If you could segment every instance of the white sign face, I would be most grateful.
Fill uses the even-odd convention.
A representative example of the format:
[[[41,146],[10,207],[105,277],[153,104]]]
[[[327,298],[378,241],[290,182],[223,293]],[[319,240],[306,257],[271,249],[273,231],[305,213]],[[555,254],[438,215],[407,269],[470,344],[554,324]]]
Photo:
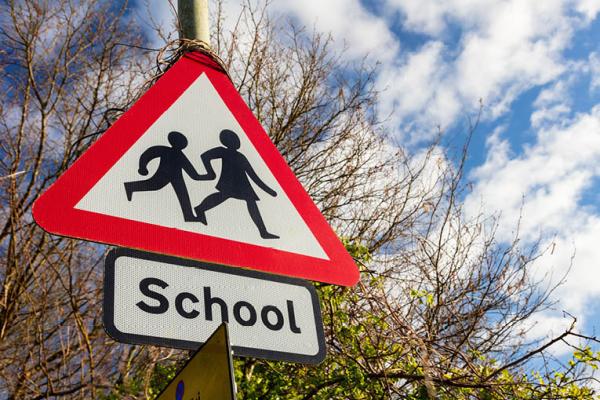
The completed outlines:
[[[328,260],[327,256],[309,228],[300,215],[206,75],[202,74],[160,117],[76,205],[77,209],[230,240]]]
[[[124,249],[116,249],[109,254],[106,261],[104,293],[104,325],[109,335],[120,342],[155,345],[191,349],[198,349],[224,320],[229,323],[230,337],[234,355],[313,364],[322,361],[325,356],[325,349],[323,329],[318,298],[314,287],[305,281],[247,270],[226,268],[221,266]]]

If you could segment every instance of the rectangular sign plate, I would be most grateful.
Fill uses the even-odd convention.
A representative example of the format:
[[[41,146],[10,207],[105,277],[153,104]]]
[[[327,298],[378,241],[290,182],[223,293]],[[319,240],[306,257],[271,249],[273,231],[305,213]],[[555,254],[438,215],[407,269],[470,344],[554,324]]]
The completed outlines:
[[[224,322],[229,322],[230,336],[234,355],[313,364],[321,362],[325,356],[325,344],[318,297],[313,286],[305,281],[288,277],[271,275],[249,270],[238,269],[127,249],[115,249],[108,254],[105,266],[104,299],[104,323],[107,333],[117,341],[134,344],[147,344],[186,349],[197,349]]]

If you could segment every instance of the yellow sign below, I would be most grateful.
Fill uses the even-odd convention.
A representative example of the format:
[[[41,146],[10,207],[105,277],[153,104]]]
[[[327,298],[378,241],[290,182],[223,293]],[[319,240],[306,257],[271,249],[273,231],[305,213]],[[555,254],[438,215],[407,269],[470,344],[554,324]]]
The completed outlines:
[[[236,394],[230,345],[228,334],[227,324],[223,323],[199,349],[157,398],[157,400],[236,400]]]

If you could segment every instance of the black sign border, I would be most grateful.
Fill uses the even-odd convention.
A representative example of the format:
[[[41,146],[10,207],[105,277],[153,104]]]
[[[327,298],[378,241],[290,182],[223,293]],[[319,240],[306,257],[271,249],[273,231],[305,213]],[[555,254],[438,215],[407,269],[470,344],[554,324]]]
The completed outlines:
[[[117,248],[110,251],[107,256],[105,262],[103,311],[103,318],[104,328],[107,334],[116,341],[129,344],[154,345],[164,347],[192,350],[196,350],[205,342],[198,342],[119,332],[114,323],[114,297],[115,275],[115,261],[120,257],[127,257],[172,264],[234,275],[259,279],[305,287],[310,293],[313,306],[319,351],[314,355],[308,355],[236,346],[232,346],[234,356],[252,357],[277,361],[294,362],[306,364],[318,364],[323,361],[326,355],[326,350],[319,298],[313,285],[307,281],[290,277],[270,274],[262,272],[208,263],[165,255],[155,254],[127,248]]]

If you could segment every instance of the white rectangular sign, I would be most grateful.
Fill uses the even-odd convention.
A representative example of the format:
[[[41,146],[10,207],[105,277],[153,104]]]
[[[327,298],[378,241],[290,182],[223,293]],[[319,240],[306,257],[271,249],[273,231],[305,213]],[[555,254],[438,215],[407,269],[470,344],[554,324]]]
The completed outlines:
[[[323,329],[318,298],[315,289],[310,283],[298,279],[227,267],[126,249],[117,249],[110,252],[106,260],[104,291],[104,322],[107,333],[117,341],[136,344],[147,344],[196,350],[224,320],[228,322],[234,355],[313,364],[321,362],[325,356],[325,349]]]

